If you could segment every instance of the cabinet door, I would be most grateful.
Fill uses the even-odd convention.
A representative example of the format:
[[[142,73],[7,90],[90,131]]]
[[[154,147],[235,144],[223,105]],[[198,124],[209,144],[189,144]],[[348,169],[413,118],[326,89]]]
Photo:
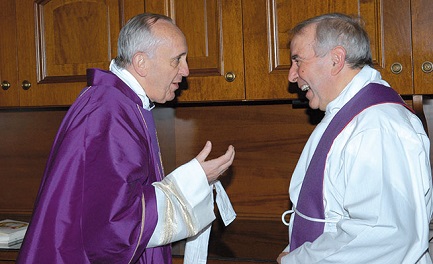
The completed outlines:
[[[412,94],[414,90],[413,85],[412,45],[411,40],[411,0],[396,0],[394,1],[381,1],[380,6],[381,11],[378,17],[378,21],[377,25],[378,31],[378,36],[382,37],[376,50],[375,68],[381,72],[382,78],[388,82],[391,86],[401,94]]]
[[[2,86],[0,89],[0,107],[9,106],[15,106],[19,104],[19,91],[17,88],[17,78],[18,72],[17,68],[16,45],[17,40],[16,37],[16,25],[15,0],[2,0],[0,3],[0,36],[2,36],[2,41],[0,41],[0,82],[2,82]]]
[[[38,0],[34,1],[24,0],[16,0],[16,12],[19,16],[16,21],[17,22],[19,83],[26,83],[31,86],[28,90],[20,89],[20,106],[45,106],[70,105],[86,84],[86,69],[95,67],[107,69],[110,61],[116,54],[117,41],[118,33],[121,27],[120,12],[122,1],[116,0]]]
[[[145,2],[145,11],[164,14],[172,18],[184,33],[188,44],[188,62],[190,70],[190,75],[181,87],[177,100],[184,102],[241,100],[245,99],[243,57],[244,59],[243,48],[242,19],[241,0],[195,0],[169,1],[151,0]]]
[[[433,73],[431,72],[433,65],[433,23],[431,19],[433,15],[433,2],[430,0],[406,0],[384,1],[381,1],[381,11],[378,22],[379,36],[383,37],[378,56],[377,67],[386,81],[401,94],[405,95],[418,94],[433,94]]]
[[[298,1],[276,0],[262,0],[258,1],[243,1],[244,38],[246,87],[246,100],[279,99],[285,99],[298,98],[299,89],[294,85],[289,86],[288,73],[290,67],[289,32],[296,24],[305,19],[325,13],[338,12],[354,15],[360,15],[365,22],[366,29],[372,38],[372,47],[375,59],[379,57],[377,50],[380,46],[380,39],[378,39],[376,14],[378,13],[378,1],[373,0],[367,1],[358,0],[336,1],[332,0]]]
[[[415,94],[433,94],[433,52],[433,24],[432,20],[433,14],[433,1],[429,0],[411,0],[412,20],[412,33],[413,53],[414,91]]]
[[[41,106],[70,105],[86,85],[85,79],[86,69],[94,67],[107,68],[110,60],[114,54],[115,42],[120,26],[118,1],[101,1],[88,0],[80,1],[76,0],[68,1],[59,0],[39,1],[17,0],[17,13],[21,16],[17,19],[18,35],[18,47],[19,81],[31,86],[20,92],[20,106]]]

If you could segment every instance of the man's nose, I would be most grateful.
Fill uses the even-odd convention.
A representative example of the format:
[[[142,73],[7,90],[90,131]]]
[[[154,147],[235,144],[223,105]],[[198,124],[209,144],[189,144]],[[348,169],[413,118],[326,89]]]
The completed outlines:
[[[189,74],[189,70],[188,63],[186,62],[184,62],[181,67],[179,73],[180,71],[180,73],[183,77],[187,77]]]
[[[288,81],[293,83],[297,82],[298,76],[297,68],[294,64],[290,67],[288,77]]]

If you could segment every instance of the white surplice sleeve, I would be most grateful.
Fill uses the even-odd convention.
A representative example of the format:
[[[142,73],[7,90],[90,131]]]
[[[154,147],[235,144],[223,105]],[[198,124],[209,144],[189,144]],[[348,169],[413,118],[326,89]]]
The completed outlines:
[[[215,188],[217,192],[217,204],[221,215],[226,225],[233,221],[236,215],[226,193],[219,181],[213,184],[209,185],[205,173],[197,160],[194,159],[189,162],[181,166],[165,177],[162,181],[154,183],[157,201],[158,221],[153,234],[147,246],[149,248],[167,244],[187,238],[192,238],[187,241],[185,255],[185,263],[197,263],[197,259],[204,259],[204,264],[207,254],[207,248],[211,223],[215,219],[214,206],[213,189]]]
[[[181,166],[165,177],[162,181],[153,183],[156,193],[157,200],[158,220],[157,225],[147,247],[153,247],[163,245],[180,240],[195,235],[201,230],[212,222],[215,218],[212,193],[212,189],[209,185],[205,174],[197,160],[193,160]]]

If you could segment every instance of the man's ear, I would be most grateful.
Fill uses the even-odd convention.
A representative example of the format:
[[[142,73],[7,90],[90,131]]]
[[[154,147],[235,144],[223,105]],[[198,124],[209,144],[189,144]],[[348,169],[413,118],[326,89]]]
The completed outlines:
[[[145,53],[141,52],[137,52],[133,57],[132,60],[132,65],[134,69],[135,72],[142,77],[145,77],[147,74],[147,57]]]
[[[342,46],[338,46],[329,51],[331,52],[332,66],[331,71],[332,75],[337,75],[343,68],[345,64],[346,52],[346,51]]]

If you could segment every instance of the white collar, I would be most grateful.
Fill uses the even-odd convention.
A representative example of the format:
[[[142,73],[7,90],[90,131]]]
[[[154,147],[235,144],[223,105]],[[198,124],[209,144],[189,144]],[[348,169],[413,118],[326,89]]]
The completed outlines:
[[[386,86],[390,86],[386,81],[382,80],[381,73],[367,65],[361,69],[361,70],[350,82],[335,99],[328,104],[326,108],[326,115],[337,112],[342,107],[357,93],[369,83],[377,83],[382,84]]]
[[[129,71],[116,65],[114,59],[113,59],[110,64],[110,65],[109,69],[132,89],[138,96],[141,100],[143,104],[143,108],[149,111],[153,109],[155,106],[150,100],[147,96],[144,90],[144,89],[135,78]]]

